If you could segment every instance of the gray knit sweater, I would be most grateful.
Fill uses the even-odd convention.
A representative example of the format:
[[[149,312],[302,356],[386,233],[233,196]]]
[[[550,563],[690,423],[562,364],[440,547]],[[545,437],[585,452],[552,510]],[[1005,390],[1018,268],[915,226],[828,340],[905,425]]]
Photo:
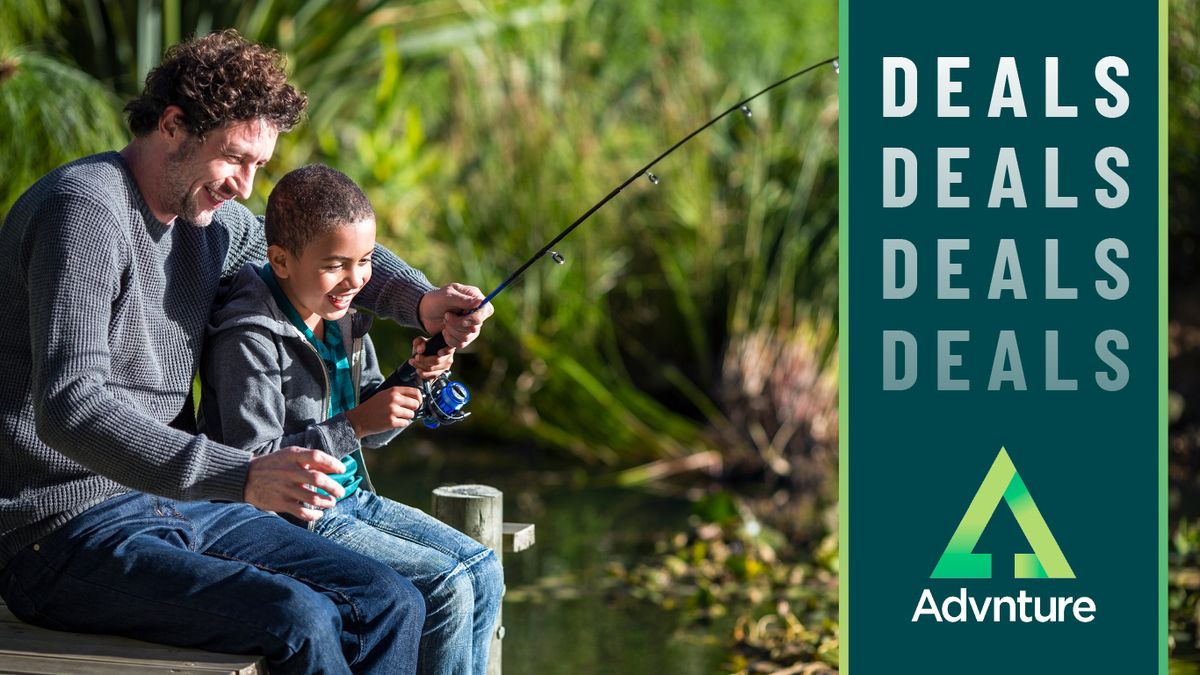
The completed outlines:
[[[91,506],[123,492],[138,490],[180,500],[242,500],[250,453],[175,428],[192,426],[190,391],[210,309],[220,281],[235,274],[245,262],[266,257],[261,222],[236,202],[222,205],[207,228],[184,222],[163,225],[151,214],[120,154],[112,152],[79,159],[44,176],[15,203],[0,230],[0,300],[7,328],[0,331],[0,568],[21,548],[36,541]],[[374,277],[358,298],[358,304],[407,325],[418,325],[417,308],[422,295],[433,288],[424,276],[381,248],[373,256]]]

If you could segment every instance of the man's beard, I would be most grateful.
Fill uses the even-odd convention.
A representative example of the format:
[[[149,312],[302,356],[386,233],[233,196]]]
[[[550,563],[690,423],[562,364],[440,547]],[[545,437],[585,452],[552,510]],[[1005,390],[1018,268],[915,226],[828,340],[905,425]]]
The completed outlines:
[[[162,178],[162,192],[165,196],[164,203],[168,211],[176,214],[178,218],[198,226],[206,226],[211,224],[215,211],[206,211],[199,206],[200,194],[191,194],[186,170],[201,143],[199,139],[189,137],[178,151],[168,156]],[[203,185],[200,190],[206,190]]]

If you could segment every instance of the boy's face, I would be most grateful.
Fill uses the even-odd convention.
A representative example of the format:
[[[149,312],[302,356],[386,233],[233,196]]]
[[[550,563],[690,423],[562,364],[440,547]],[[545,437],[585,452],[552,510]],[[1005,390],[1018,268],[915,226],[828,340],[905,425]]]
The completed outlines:
[[[374,251],[376,227],[374,219],[369,218],[355,223],[343,225],[309,243],[297,257],[276,244],[269,247],[268,256],[281,286],[301,317],[311,329],[322,319],[333,320],[343,317],[350,307],[352,300],[371,277],[371,257]]]

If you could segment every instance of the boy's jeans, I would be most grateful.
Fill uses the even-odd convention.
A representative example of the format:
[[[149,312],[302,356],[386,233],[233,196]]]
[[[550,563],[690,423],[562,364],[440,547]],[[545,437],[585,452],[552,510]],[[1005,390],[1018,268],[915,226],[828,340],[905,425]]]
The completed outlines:
[[[424,595],[427,613],[420,649],[418,671],[424,675],[482,675],[486,673],[488,652],[503,591],[503,571],[493,552],[467,536],[419,510],[379,496],[365,489],[360,490],[342,500],[314,524],[314,531],[353,550],[383,562],[411,581]]]
[[[326,541],[247,504],[173,501],[135,492],[111,498],[77,516],[39,542],[22,550],[0,573],[0,593],[14,614],[26,621],[58,630],[110,633],[156,642],[225,652],[266,654],[271,673],[413,673],[424,611],[420,594],[410,583],[385,566]]]

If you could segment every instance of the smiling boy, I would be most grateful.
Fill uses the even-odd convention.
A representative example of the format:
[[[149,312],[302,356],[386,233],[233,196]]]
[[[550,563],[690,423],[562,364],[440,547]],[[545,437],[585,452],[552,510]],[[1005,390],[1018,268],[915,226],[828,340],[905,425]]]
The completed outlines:
[[[409,387],[388,388],[360,402],[360,394],[372,391],[384,380],[368,333],[369,317],[351,311],[350,304],[371,278],[375,251],[376,217],[366,197],[350,178],[326,166],[310,164],[282,177],[269,197],[265,227],[269,263],[245,265],[212,313],[202,365],[202,429],[217,440],[261,455],[292,444],[318,449],[343,460],[346,469],[331,476],[345,490],[342,498],[308,527],[318,534],[388,565],[414,583],[425,599],[427,614],[420,645],[418,671],[427,675],[486,674],[489,647],[503,587],[502,569],[492,551],[421,511],[374,494],[360,447],[381,447],[411,422],[420,402],[420,391]],[[425,377],[448,367],[452,349],[414,363]]]

